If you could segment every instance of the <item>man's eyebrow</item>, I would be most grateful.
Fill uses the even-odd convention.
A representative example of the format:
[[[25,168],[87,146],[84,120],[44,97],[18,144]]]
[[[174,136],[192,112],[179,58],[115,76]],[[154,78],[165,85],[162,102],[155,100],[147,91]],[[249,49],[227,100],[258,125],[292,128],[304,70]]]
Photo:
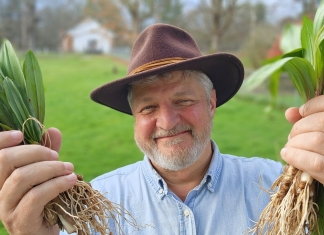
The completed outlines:
[[[185,90],[176,92],[173,96],[176,97],[180,97],[186,95],[194,95],[195,93],[194,89],[187,89]],[[134,100],[134,101],[145,102],[143,103],[150,102],[155,99],[153,98],[155,97],[150,96],[145,96]]]

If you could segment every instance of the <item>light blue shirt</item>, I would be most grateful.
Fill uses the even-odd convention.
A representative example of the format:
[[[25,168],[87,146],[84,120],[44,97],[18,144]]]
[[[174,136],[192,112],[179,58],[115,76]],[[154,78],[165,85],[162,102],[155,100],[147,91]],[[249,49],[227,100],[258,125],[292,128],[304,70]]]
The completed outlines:
[[[122,205],[135,218],[139,228],[135,228],[122,219],[119,222],[124,233],[133,235],[137,234],[144,235],[233,235],[242,234],[254,225],[253,221],[257,221],[260,214],[269,201],[269,196],[265,189],[269,189],[274,181],[282,171],[282,165],[275,161],[259,158],[244,158],[220,153],[216,144],[212,142],[214,151],[212,160],[208,171],[199,185],[189,192],[185,201],[181,201],[168,187],[162,177],[155,171],[147,157],[142,161],[121,168],[98,177],[91,182],[92,186],[106,195],[109,200]],[[113,230],[115,225],[111,219],[110,226]]]

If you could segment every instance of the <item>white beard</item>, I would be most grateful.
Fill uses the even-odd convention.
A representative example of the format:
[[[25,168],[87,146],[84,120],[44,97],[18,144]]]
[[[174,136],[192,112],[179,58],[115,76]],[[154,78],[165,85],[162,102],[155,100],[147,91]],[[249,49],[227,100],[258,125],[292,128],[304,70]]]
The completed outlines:
[[[210,138],[213,124],[212,119],[208,122],[207,122],[202,132],[200,133],[196,133],[192,126],[187,124],[180,124],[171,130],[167,131],[160,130],[153,134],[149,143],[143,143],[139,141],[135,133],[135,140],[138,146],[141,150],[148,158],[159,166],[165,169],[172,171],[178,171],[186,168],[195,163],[201,156],[207,145],[210,144]],[[193,143],[191,147],[187,148],[182,148],[175,146],[183,141],[181,137],[173,139],[165,143],[164,143],[167,147],[174,145],[174,148],[170,152],[166,153],[160,152],[154,139],[160,137],[168,136],[183,132],[184,131],[190,131],[193,139]]]

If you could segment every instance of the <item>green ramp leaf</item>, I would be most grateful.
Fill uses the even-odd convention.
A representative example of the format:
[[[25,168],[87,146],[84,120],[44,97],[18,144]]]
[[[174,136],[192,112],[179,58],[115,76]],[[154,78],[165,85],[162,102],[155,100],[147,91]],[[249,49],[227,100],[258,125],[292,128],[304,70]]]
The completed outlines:
[[[0,69],[2,70],[3,74],[4,75],[17,82],[19,91],[22,93],[26,93],[25,90],[25,81],[22,69],[18,59],[11,44],[8,40],[4,39],[3,41],[0,60]]]
[[[12,129],[19,130],[21,129],[21,125],[17,119],[15,115],[10,107],[5,94],[4,91],[1,91],[0,94],[0,122],[6,125],[11,127]]]
[[[316,83],[315,72],[310,62],[302,58],[292,58],[291,60],[287,61],[288,62],[284,65],[284,69],[290,76],[290,77],[299,93],[304,99],[306,101],[310,99],[315,96]]]
[[[23,70],[25,77],[26,81],[27,95],[28,99],[31,103],[32,108],[36,118],[42,123],[44,123],[45,113],[45,103],[44,90],[41,71],[39,65],[35,56],[32,51],[28,51],[25,57],[25,60],[23,66]]]
[[[34,121],[33,120],[27,121],[26,120],[30,118],[30,115],[28,110],[18,90],[13,81],[6,77],[4,81],[4,87],[8,102],[13,112],[21,125],[24,129],[25,138],[28,142],[33,143],[35,142],[40,143],[42,133],[40,128],[38,124]]]
[[[323,43],[324,37],[324,26],[322,26],[322,27],[316,36],[315,41],[315,70],[318,86],[318,87],[322,87],[324,76],[324,66],[323,62],[324,56],[324,47]],[[320,93],[322,93],[321,91]]]
[[[271,64],[266,65],[260,68],[255,71],[245,80],[242,88],[248,90],[254,89],[260,85],[274,73],[280,69],[284,67],[285,70],[289,73],[292,80],[300,94],[305,97],[311,96],[312,98],[315,94],[315,72],[310,62],[302,58],[296,57],[287,57],[289,58],[284,58]]]
[[[303,17],[303,26],[301,32],[301,39],[302,47],[304,50],[304,56],[302,56],[306,59],[314,66],[315,62],[314,61],[314,42],[315,36],[313,33],[313,23],[309,18],[305,17]]]
[[[280,41],[280,48],[284,54],[285,53],[286,53],[293,50],[297,48],[300,48],[301,46],[300,38],[301,26],[297,24],[288,24],[284,27]]]
[[[322,1],[321,5],[319,7],[316,12],[314,19],[314,25],[313,30],[315,36],[320,30],[324,24],[324,1]]]

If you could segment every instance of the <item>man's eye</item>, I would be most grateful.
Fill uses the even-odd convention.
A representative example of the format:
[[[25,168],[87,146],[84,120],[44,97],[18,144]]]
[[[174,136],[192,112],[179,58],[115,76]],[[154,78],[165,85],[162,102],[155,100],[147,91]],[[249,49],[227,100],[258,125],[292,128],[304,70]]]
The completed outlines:
[[[186,104],[189,103],[187,104],[191,103],[191,100],[180,100],[176,103],[181,104]]]
[[[156,107],[152,105],[147,105],[149,106],[145,106],[141,111],[142,112],[148,112],[154,109]]]

